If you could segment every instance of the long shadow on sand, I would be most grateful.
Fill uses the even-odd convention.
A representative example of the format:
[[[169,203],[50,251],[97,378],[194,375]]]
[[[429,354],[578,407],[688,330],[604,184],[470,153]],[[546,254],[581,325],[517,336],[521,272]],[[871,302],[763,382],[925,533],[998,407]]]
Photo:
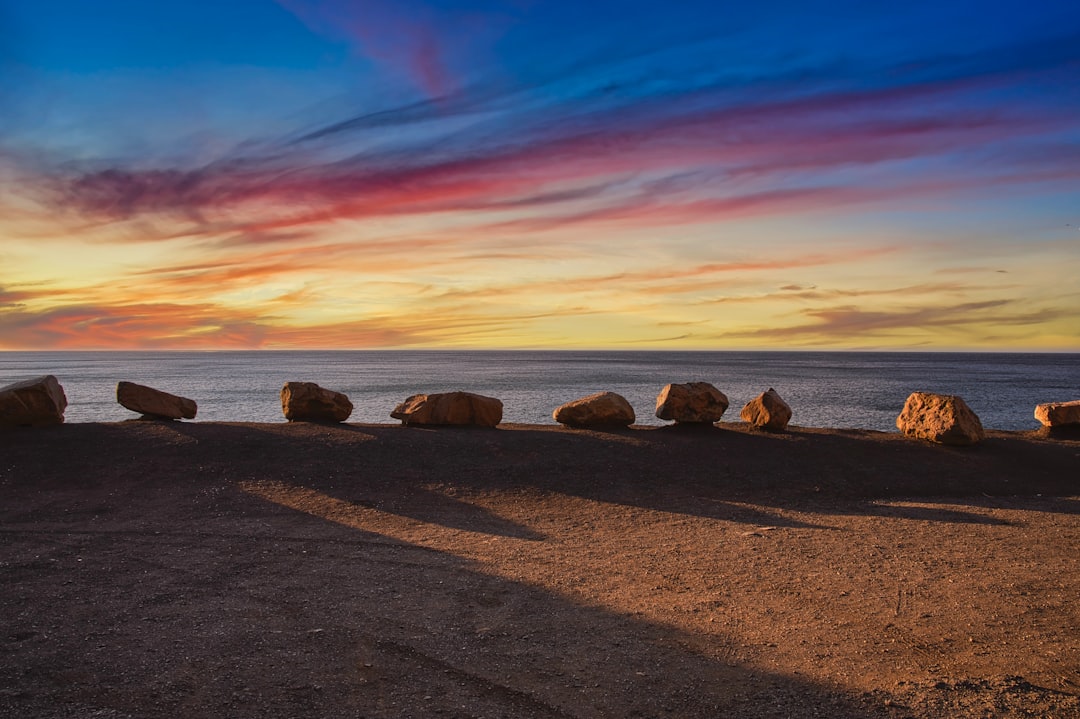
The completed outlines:
[[[160,443],[180,443],[187,461],[199,460],[200,471],[232,474],[234,479],[296,480],[346,501],[463,529],[483,528],[494,535],[538,539],[534,532],[451,495],[455,492],[538,491],[751,525],[820,528],[828,526],[771,512],[797,505],[820,516],[862,514],[951,523],[1001,524],[983,510],[1011,502],[1009,497],[1041,495],[1062,497],[1080,492],[1074,471],[1080,448],[1076,442],[1057,442],[1022,433],[995,433],[980,447],[952,448],[911,441],[897,435],[870,431],[801,429],[779,434],[750,431],[737,425],[685,429],[676,427],[599,432],[526,427],[489,430],[408,428],[388,425],[216,424],[170,422],[149,429]],[[949,498],[948,508],[888,504],[873,500]],[[120,426],[99,425],[100,431],[117,433],[117,442],[126,442]],[[1075,511],[1076,502],[1057,501],[1054,511]],[[969,513],[956,505],[972,506]]]
[[[948,496],[959,506],[992,506],[995,495],[1076,494],[1076,446],[998,434],[974,450],[951,450],[868,433],[825,433],[803,430],[771,436],[726,427],[699,433],[636,430],[608,434],[519,427],[479,432],[357,426],[131,423],[0,434],[0,486],[4,490],[1,606],[19,608],[4,615],[0,707],[6,715],[61,717],[78,714],[124,716],[430,716],[434,706],[447,716],[589,717],[594,716],[800,716],[869,717],[894,713],[803,679],[767,669],[769,648],[739,646],[721,622],[713,633],[693,633],[605,605],[568,584],[555,587],[516,579],[513,561],[489,565],[466,557],[473,536],[543,548],[545,535],[450,493],[567,497],[752,525],[782,526],[780,512],[794,509],[822,516],[862,513],[950,523],[994,523],[980,513],[874,501]],[[400,538],[426,532],[443,528],[441,552]],[[789,526],[825,530],[825,525],[789,519]]]
[[[462,717],[726,716],[767,717],[798,715],[809,706],[826,707],[831,717],[884,716],[883,710],[800,679],[758,669],[740,661],[741,650],[721,630],[707,636],[691,634],[501,576],[481,564],[348,526],[349,513],[326,517],[243,492],[200,505],[190,477],[166,475],[154,503],[155,529],[141,528],[150,500],[139,477],[118,472],[112,480],[129,502],[104,525],[80,517],[62,534],[23,531],[6,521],[0,605],[23,607],[4,621],[5,652],[0,653],[0,709],[9,716],[221,717],[455,716]],[[19,489],[22,502],[53,501],[24,485]],[[179,508],[172,516],[159,513],[157,501]],[[220,479],[204,475],[193,482],[216,487]],[[235,530],[239,523],[247,540],[238,541]]]

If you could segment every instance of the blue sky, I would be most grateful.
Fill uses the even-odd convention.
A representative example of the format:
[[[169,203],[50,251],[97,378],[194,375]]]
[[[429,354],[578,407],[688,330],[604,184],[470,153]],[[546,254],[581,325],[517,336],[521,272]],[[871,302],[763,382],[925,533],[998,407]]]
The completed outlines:
[[[0,2],[0,231],[7,270],[0,274],[0,324],[8,347],[219,347],[518,346],[522,347],[1080,349],[1076,273],[1080,266],[1080,12],[1075,3],[910,2],[887,10],[871,4],[637,2],[247,0],[227,2]]]

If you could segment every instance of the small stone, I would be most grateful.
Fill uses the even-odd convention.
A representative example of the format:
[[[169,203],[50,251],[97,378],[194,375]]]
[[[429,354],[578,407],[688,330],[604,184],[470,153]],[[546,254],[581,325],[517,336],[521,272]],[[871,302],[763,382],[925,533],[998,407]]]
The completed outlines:
[[[410,396],[389,414],[392,418],[401,420],[405,425],[438,425],[495,427],[502,421],[503,403],[498,399],[467,392],[451,392],[449,393],[421,394]]]
[[[977,444],[985,438],[985,433],[978,417],[959,396],[918,392],[914,392],[907,399],[901,414],[897,417],[896,426],[907,436],[943,444],[960,446]]]
[[[655,414],[659,419],[673,420],[677,423],[701,423],[710,424],[718,422],[730,404],[728,398],[713,385],[706,382],[694,382],[682,384],[667,384],[657,397]]]
[[[351,414],[353,406],[348,397],[344,394],[320,387],[318,384],[309,382],[286,382],[281,391],[281,399],[283,414],[290,421],[339,422],[344,422]]]
[[[770,431],[779,432],[784,430],[792,417],[792,411],[790,407],[772,387],[746,404],[741,411],[740,416],[743,420],[757,427]]]
[[[0,388],[0,427],[33,426],[44,426],[57,425],[64,422],[64,414],[67,404],[67,399],[62,387],[53,374],[14,383]]]
[[[187,398],[181,397],[145,386],[125,381],[121,381],[117,384],[116,393],[118,403],[129,410],[154,418],[169,419],[194,419],[197,412],[197,405],[195,401]]]
[[[624,427],[633,424],[636,418],[633,408],[625,398],[614,392],[600,392],[571,401],[553,410],[553,418],[559,423],[575,427]]]

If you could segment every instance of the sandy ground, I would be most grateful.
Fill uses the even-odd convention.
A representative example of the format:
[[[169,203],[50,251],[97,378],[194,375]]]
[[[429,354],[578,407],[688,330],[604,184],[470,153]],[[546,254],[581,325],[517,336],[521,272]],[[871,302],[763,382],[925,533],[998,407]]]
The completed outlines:
[[[981,447],[954,450],[877,432],[799,429],[773,436],[731,423],[701,430],[638,428],[610,433],[511,425],[488,431],[355,425],[133,422],[0,431],[0,716],[40,717],[1080,717],[1080,439],[994,431]]]

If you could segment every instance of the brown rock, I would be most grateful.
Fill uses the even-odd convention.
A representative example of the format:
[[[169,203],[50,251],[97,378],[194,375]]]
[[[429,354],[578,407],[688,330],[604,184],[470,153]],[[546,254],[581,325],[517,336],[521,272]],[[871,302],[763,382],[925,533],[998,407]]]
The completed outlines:
[[[559,423],[576,427],[593,427],[628,426],[636,420],[633,408],[625,398],[613,392],[599,392],[564,404],[553,411],[553,418]]]
[[[449,393],[421,394],[410,396],[390,413],[391,417],[402,421],[406,425],[444,425],[494,427],[502,421],[503,403],[498,399],[467,392],[451,392]]]
[[[897,417],[896,425],[906,436],[949,445],[973,445],[984,439],[985,434],[979,418],[959,396],[914,392],[907,399],[901,414]]]
[[[1080,425],[1080,400],[1040,404],[1035,407],[1034,416],[1046,427],[1059,427],[1069,425]]]
[[[285,417],[290,421],[343,422],[349,417],[353,409],[353,405],[345,394],[322,388],[314,382],[286,382],[281,391],[282,409]]]
[[[14,383],[0,388],[0,427],[31,426],[49,426],[63,423],[67,400],[62,387],[53,375],[45,376]]]
[[[667,384],[657,397],[655,413],[656,417],[665,420],[673,420],[677,423],[715,423],[721,418],[729,405],[729,399],[713,385],[706,382],[694,382],[683,384]]]
[[[117,385],[116,393],[118,403],[130,410],[150,417],[168,419],[194,419],[197,412],[197,405],[195,401],[145,386],[121,380]]]
[[[791,407],[771,388],[746,404],[741,411],[740,416],[743,420],[768,431],[783,431],[792,417]]]

